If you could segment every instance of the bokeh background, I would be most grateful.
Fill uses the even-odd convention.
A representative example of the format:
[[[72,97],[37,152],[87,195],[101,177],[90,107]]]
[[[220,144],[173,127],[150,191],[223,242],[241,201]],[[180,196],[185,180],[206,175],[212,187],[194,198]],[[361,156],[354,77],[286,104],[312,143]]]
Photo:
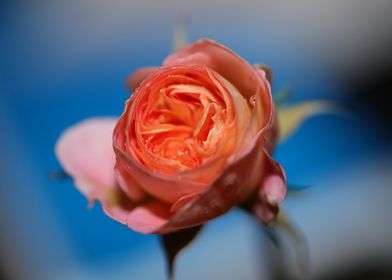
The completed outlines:
[[[311,261],[309,279],[392,279],[392,175],[391,138],[392,2],[379,0],[371,1],[250,1],[216,0],[182,1],[70,0],[66,1],[29,0],[25,1],[2,1],[0,7],[0,275],[6,279],[60,279],[166,279],[164,255],[156,236],[137,234],[106,217],[98,205],[87,210],[87,202],[68,181],[56,181],[49,177],[50,172],[61,170],[53,151],[55,141],[65,128],[85,118],[96,116],[119,116],[129,93],[123,84],[128,74],[140,66],[157,65],[170,53],[174,26],[180,14],[188,19],[189,41],[208,37],[227,45],[250,62],[268,64],[274,71],[273,91],[277,92],[286,86],[294,89],[293,103],[305,100],[324,99],[333,100],[345,106],[345,114],[318,116],[305,123],[297,134],[278,146],[275,157],[286,169],[289,183],[294,187],[309,186],[305,191],[292,193],[281,207],[307,238]],[[272,244],[256,221],[238,210],[234,210],[208,224],[196,241],[181,255],[177,264],[177,279],[277,279],[276,266],[277,257]],[[277,261],[297,279],[302,279],[296,268],[293,246],[283,235],[283,262]]]

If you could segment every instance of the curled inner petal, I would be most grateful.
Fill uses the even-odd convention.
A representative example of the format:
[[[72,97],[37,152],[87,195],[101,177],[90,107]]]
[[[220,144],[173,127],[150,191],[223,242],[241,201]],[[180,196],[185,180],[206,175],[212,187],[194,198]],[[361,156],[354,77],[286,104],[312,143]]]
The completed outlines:
[[[195,66],[177,66],[159,70],[151,79],[142,83],[135,96],[133,113],[129,119],[128,144],[130,151],[139,162],[152,170],[167,174],[171,174],[181,171],[196,168],[215,156],[229,155],[233,152],[237,144],[237,136],[246,129],[250,116],[250,107],[248,101],[244,99],[235,87],[217,73],[205,67]]]

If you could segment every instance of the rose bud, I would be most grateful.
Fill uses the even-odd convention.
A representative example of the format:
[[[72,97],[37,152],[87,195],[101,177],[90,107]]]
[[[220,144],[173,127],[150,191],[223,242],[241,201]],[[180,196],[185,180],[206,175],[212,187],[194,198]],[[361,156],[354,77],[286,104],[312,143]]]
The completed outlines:
[[[91,119],[69,129],[61,136],[56,147],[56,153],[66,172],[74,178],[76,187],[91,201],[100,200],[106,214],[112,218],[138,232],[163,234],[197,226],[225,213],[233,207],[252,200],[252,208],[257,216],[265,223],[273,221],[286,192],[286,183],[283,169],[269,157],[277,138],[277,124],[270,86],[265,69],[252,66],[229,49],[211,40],[203,39],[184,48],[166,59],[161,67],[149,67],[138,70],[129,78],[127,84],[134,92],[127,102],[125,110],[119,119]]]

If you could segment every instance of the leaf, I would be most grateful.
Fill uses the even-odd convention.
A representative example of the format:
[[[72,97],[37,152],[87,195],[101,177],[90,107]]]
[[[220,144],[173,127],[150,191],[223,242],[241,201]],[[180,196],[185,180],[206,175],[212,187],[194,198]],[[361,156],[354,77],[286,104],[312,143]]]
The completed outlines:
[[[191,228],[185,229],[177,232],[161,235],[161,242],[166,255],[167,261],[168,279],[173,280],[174,278],[174,266],[176,257],[180,251],[190,244],[198,234],[203,226],[198,226]]]
[[[297,262],[299,270],[302,275],[301,279],[305,279],[309,274],[310,265],[309,250],[307,240],[303,233],[299,229],[293,222],[291,222],[283,212],[284,211],[280,211],[277,217],[276,226],[282,229],[288,236],[292,240],[295,250]]]
[[[180,50],[187,45],[188,41],[187,27],[189,19],[189,18],[186,14],[182,13],[183,14],[180,13],[177,18],[176,24],[173,31],[172,52],[174,53]]]
[[[285,140],[293,134],[301,125],[306,119],[316,114],[326,113],[330,113],[334,111],[338,107],[334,103],[327,101],[308,101],[310,102],[305,102],[294,105],[286,106],[278,108],[278,113],[279,141],[281,142]]]

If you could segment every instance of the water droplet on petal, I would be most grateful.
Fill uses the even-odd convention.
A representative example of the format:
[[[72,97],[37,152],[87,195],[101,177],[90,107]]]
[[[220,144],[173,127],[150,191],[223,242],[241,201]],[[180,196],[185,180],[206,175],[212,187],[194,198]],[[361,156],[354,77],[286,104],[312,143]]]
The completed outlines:
[[[255,106],[256,102],[256,96],[254,95],[252,95],[249,100],[250,104],[252,105],[250,106]]]

